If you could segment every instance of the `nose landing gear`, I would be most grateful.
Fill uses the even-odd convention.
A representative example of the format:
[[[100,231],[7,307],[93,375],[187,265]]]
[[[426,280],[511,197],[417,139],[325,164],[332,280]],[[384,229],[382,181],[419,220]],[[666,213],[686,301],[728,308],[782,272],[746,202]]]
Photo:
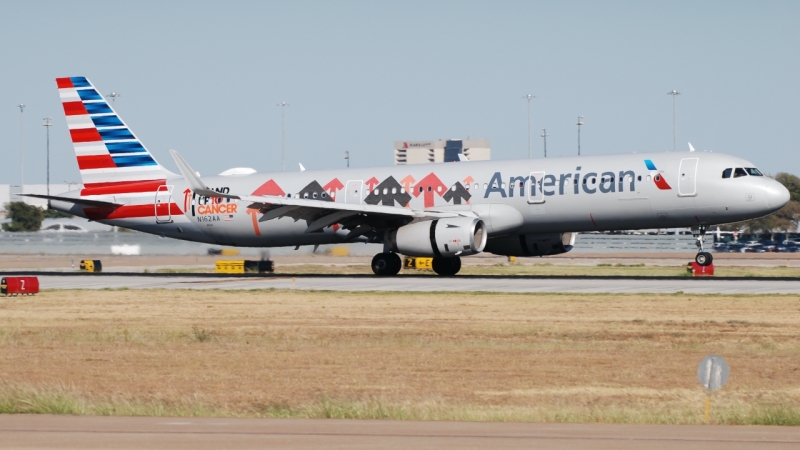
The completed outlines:
[[[703,266],[708,266],[712,264],[713,258],[712,254],[704,250],[703,241],[707,228],[708,227],[704,225],[700,225],[697,229],[692,230],[693,235],[696,239],[696,245],[699,250],[695,257],[695,261],[698,265]]]

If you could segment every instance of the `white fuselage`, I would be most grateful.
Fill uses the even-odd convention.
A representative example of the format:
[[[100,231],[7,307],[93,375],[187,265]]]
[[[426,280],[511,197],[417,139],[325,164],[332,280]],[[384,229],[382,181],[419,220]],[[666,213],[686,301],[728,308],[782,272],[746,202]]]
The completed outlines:
[[[364,203],[432,211],[469,210],[485,221],[490,238],[503,235],[699,226],[734,222],[762,216],[780,209],[788,200],[788,191],[774,180],[761,176],[721,178],[724,169],[756,167],[745,160],[717,153],[695,152],[675,152],[502,161],[465,162],[368,168],[202,177],[203,184],[218,192],[305,198],[347,203]],[[200,197],[192,193],[183,177],[175,176],[156,192],[113,194],[113,200],[124,205],[114,211],[54,201],[53,207],[105,223],[179,239],[233,246],[270,247],[342,243],[348,232],[335,224],[309,234],[307,221],[287,217],[258,221],[264,214],[256,209],[248,209],[249,202],[226,198]],[[109,195],[97,194],[83,197],[109,200]],[[64,196],[79,196],[78,191]]]

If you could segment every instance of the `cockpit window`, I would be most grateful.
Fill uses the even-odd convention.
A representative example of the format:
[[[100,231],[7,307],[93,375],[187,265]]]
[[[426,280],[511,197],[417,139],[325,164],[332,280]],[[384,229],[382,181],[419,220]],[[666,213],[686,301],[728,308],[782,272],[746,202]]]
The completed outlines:
[[[749,175],[754,176],[763,176],[763,174],[756,168],[745,168],[746,171]]]
[[[742,168],[735,168],[734,173],[734,178],[743,177],[743,176],[747,176],[747,172]]]
[[[722,178],[725,179],[730,178],[732,173],[732,169],[730,168],[726,168],[728,169],[723,170],[722,174]]]

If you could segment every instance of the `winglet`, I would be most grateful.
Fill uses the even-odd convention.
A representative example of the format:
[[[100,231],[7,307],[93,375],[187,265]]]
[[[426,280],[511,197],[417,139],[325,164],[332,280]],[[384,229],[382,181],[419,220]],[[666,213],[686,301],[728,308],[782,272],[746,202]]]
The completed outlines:
[[[688,143],[689,148],[690,150],[688,151],[692,152],[695,152],[695,148],[693,147],[691,143]]]
[[[239,196],[221,193],[209,189],[196,174],[196,173],[180,155],[177,151],[170,149],[169,151],[184,178],[193,192],[198,195],[209,197],[218,197],[238,199],[241,198]]]

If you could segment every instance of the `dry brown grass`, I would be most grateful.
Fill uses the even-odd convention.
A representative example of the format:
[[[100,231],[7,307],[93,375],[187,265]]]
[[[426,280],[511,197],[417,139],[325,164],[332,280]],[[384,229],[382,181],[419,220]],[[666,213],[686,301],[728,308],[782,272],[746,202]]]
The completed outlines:
[[[47,291],[35,297],[0,298],[0,411],[38,402],[36,395],[66,396],[84,407],[57,411],[129,414],[172,414],[340,417],[378,417],[496,420],[559,420],[692,423],[701,421],[704,394],[694,376],[698,362],[709,353],[723,354],[732,368],[730,382],[714,396],[715,421],[745,424],[754,413],[796,407],[800,400],[800,297],[790,296],[606,295],[298,292],[294,291],[223,291],[107,290],[103,291]]]

